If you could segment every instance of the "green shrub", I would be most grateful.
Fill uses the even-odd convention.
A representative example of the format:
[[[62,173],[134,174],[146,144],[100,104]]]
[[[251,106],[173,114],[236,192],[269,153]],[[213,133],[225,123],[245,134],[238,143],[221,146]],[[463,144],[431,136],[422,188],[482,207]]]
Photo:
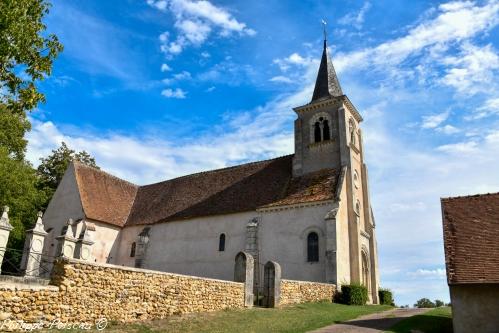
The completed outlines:
[[[368,299],[368,292],[366,287],[362,285],[354,284],[348,285],[342,285],[341,290],[341,303],[349,305],[365,305]]]
[[[381,305],[394,305],[393,294],[391,290],[387,289],[379,289],[379,293],[378,291],[379,297],[379,301]]]

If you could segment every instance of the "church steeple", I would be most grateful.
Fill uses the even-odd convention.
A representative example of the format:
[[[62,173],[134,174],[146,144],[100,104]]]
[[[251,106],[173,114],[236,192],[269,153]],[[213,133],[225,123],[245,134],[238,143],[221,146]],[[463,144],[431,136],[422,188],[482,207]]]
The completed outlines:
[[[324,40],[324,47],[323,51],[320,65],[317,77],[314,91],[312,99],[312,102],[331,96],[335,97],[342,96],[343,94],[341,87],[332,62],[327,49],[327,40],[325,35]]]

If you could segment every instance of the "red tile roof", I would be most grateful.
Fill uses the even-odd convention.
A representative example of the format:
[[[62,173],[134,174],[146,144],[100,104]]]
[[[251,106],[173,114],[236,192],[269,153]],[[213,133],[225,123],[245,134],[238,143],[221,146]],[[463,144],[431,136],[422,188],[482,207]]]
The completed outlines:
[[[450,198],[442,199],[444,242],[448,282],[452,284],[471,283],[499,283],[499,193]]]
[[[108,223],[119,226],[123,226],[128,218],[130,210],[138,189],[138,186],[128,182],[97,169],[85,165],[78,162],[74,162],[75,173],[81,200],[84,212],[87,218]]]
[[[328,200],[333,198],[339,176],[339,170],[327,169],[296,178],[292,178],[292,166],[293,154],[283,157],[185,176],[150,185],[139,187],[96,169],[77,164],[76,172],[85,214],[89,218],[121,226],[130,225],[147,224],[188,219],[196,217],[226,214],[255,210],[260,207],[269,207]]]

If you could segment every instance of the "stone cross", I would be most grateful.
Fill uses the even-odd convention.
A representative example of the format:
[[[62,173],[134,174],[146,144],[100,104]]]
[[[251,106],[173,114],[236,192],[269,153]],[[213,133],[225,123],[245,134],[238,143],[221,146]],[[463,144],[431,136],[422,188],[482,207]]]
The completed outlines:
[[[25,276],[31,276],[36,277],[40,276],[40,264],[42,260],[42,254],[44,246],[45,237],[48,235],[44,228],[43,223],[42,217],[43,215],[41,211],[38,214],[36,223],[33,229],[26,231],[26,236],[23,254],[21,262],[21,271],[24,272]]]
[[[9,208],[8,206],[4,206],[3,212],[0,219],[0,274],[1,272],[1,268],[6,248],[10,233],[13,228],[11,224],[8,216]]]

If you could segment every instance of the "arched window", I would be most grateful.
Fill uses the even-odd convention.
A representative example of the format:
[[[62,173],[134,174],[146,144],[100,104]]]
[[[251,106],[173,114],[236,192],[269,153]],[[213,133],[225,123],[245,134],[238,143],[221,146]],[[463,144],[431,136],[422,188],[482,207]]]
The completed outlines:
[[[221,252],[225,251],[225,245],[226,237],[224,233],[222,233],[221,235],[220,233],[219,242],[219,251]]]
[[[323,122],[323,141],[330,140],[330,131],[329,127],[328,120],[325,119]]]
[[[321,140],[321,132],[320,123],[318,122],[316,122],[314,126],[314,142],[320,142]]]
[[[310,262],[318,262],[319,260],[319,238],[317,233],[316,232],[312,232],[308,234],[307,241],[307,261]]]
[[[136,244],[134,241],[131,245],[130,257],[135,257],[136,249]]]

